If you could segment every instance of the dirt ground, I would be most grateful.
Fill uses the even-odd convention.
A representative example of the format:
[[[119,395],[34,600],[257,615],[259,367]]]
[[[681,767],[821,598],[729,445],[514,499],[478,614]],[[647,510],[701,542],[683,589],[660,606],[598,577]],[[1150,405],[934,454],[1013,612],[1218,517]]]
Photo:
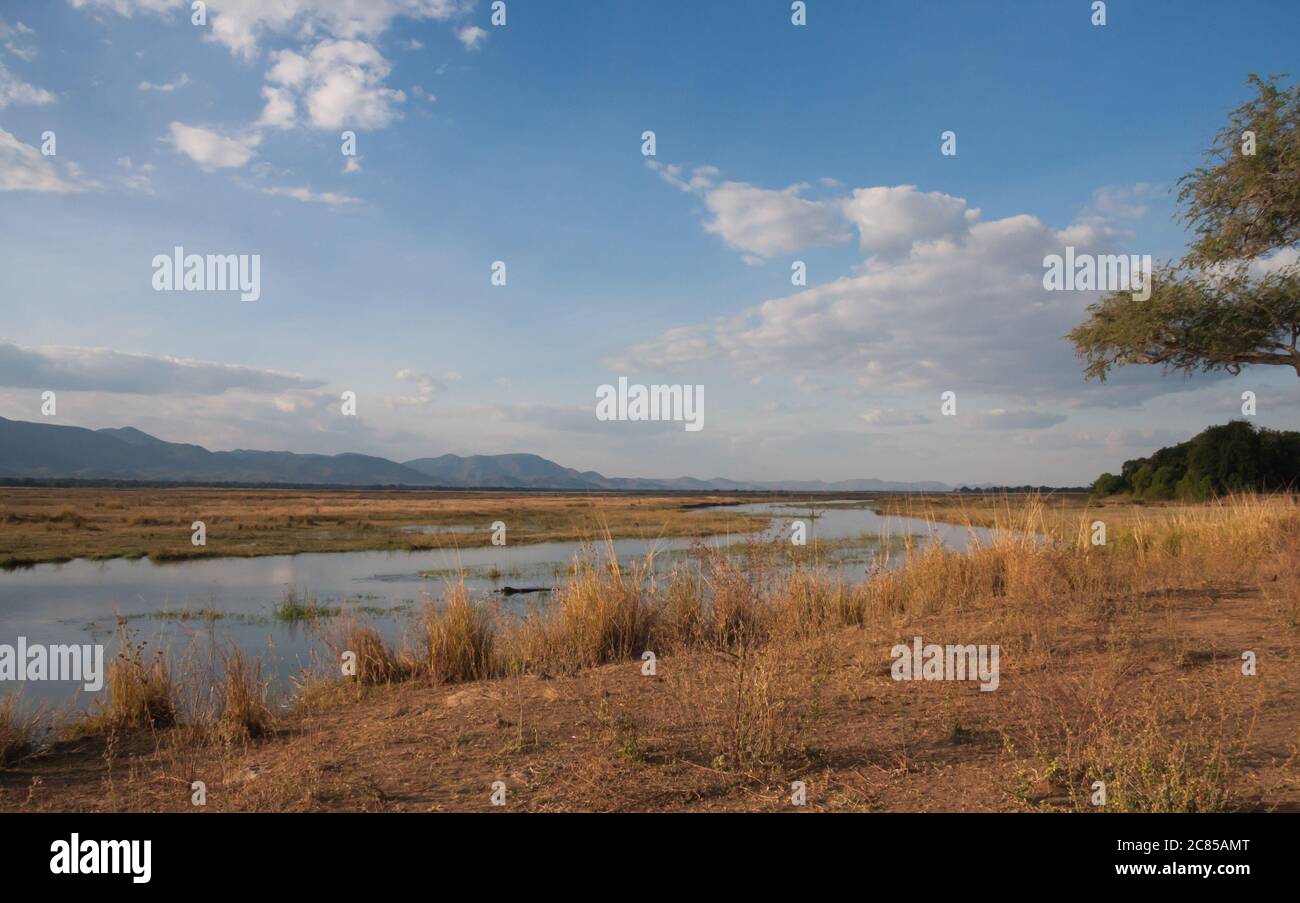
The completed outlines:
[[[751,656],[704,652],[661,657],[647,676],[640,661],[610,665],[571,675],[530,676],[451,685],[325,686],[283,719],[271,738],[234,747],[184,742],[183,729],[68,742],[0,771],[0,810],[297,811],[697,811],[793,809],[793,782],[805,782],[807,810],[894,811],[1091,809],[1089,776],[1070,763],[1105,756],[1118,774],[1162,777],[1137,808],[1164,798],[1203,805],[1210,752],[1225,754],[1229,795],[1219,808],[1300,812],[1300,632],[1266,572],[1257,584],[1155,592],[1106,617],[978,610],[838,630],[814,639],[773,644]],[[973,682],[892,680],[890,647],[920,634],[927,641],[995,642],[1014,633],[1021,638],[1002,658],[999,689],[982,693]],[[1255,652],[1258,674],[1242,674],[1242,651]],[[192,782],[206,784],[206,806],[192,804]],[[494,783],[504,783],[504,806],[493,805]]]

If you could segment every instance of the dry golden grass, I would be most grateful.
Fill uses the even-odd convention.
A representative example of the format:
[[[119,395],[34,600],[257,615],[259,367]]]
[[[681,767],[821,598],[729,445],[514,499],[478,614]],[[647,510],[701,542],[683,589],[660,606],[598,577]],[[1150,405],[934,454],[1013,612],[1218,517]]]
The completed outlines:
[[[197,489],[41,489],[0,487],[0,568],[17,568],[50,561],[149,557],[157,562],[219,556],[260,556],[306,552],[464,548],[489,545],[494,521],[506,522],[510,543],[585,541],[607,536],[648,538],[705,536],[721,533],[745,533],[763,526],[766,520],[729,511],[696,511],[701,504],[735,504],[737,499],[720,496],[681,497],[548,493],[524,494],[405,491],[322,491]],[[198,519],[206,524],[207,546],[191,545],[191,524]],[[403,531],[403,527],[470,527],[469,532],[427,533]]]
[[[407,679],[415,674],[416,670],[411,662],[402,660],[389,646],[377,630],[350,617],[341,626],[342,639],[337,648],[340,660],[344,654],[351,654],[355,681],[363,685],[379,685]]]
[[[453,586],[445,606],[423,612],[418,654],[394,651],[374,629],[359,622],[340,623],[334,650],[356,653],[357,675],[334,685],[333,709],[317,686],[308,718],[346,720],[350,707],[451,682],[481,688],[458,691],[500,699],[495,722],[510,735],[504,746],[466,750],[457,737],[475,707],[438,733],[449,769],[545,755],[549,744],[569,743],[571,714],[556,714],[549,733],[532,719],[564,700],[545,693],[526,710],[522,688],[531,680],[570,681],[596,739],[618,765],[585,758],[583,767],[607,769],[639,800],[657,798],[634,777],[639,769],[682,784],[681,768],[707,785],[779,795],[792,773],[834,785],[827,808],[878,808],[883,794],[929,768],[908,740],[876,735],[870,748],[860,746],[880,718],[912,725],[949,765],[994,783],[978,804],[1089,809],[1092,782],[1106,782],[1109,809],[1125,811],[1214,811],[1258,804],[1262,791],[1247,786],[1242,761],[1264,712],[1263,685],[1238,678],[1239,648],[1215,646],[1214,601],[1243,586],[1256,587],[1277,629],[1272,667],[1289,660],[1300,630],[1294,618],[1300,555],[1300,503],[1295,496],[1243,497],[1131,518],[1094,546],[1091,508],[1074,510],[1075,524],[1050,528],[1049,500],[1027,498],[977,525],[993,529],[962,552],[916,541],[859,584],[811,567],[775,567],[780,551],[757,542],[742,561],[714,553],[656,574],[652,560],[627,568],[595,555],[577,562],[549,605],[518,616],[470,598],[463,586]],[[923,633],[929,642],[998,643],[1003,655],[1002,688],[989,695],[953,685],[904,685],[890,680],[884,651],[900,639]],[[114,663],[105,723],[154,727],[167,722],[165,667],[144,662],[138,646]],[[605,689],[609,667],[638,669],[643,652],[655,652],[661,671],[614,700]],[[564,807],[580,789],[562,771],[544,772],[559,790],[535,788],[540,807]],[[259,699],[257,681],[242,663],[225,676],[245,712]],[[1282,786],[1296,785],[1291,758],[1267,760]],[[401,720],[388,719],[375,742],[398,742]],[[555,763],[593,753],[555,748]],[[291,783],[258,800],[287,799]]]
[[[502,673],[495,645],[494,624],[485,608],[474,605],[463,582],[449,586],[444,607],[426,606],[423,622],[425,636],[426,657],[424,664],[429,676],[437,682],[456,682],[486,679]]]
[[[1248,743],[1258,703],[1237,693],[1221,676],[1208,683],[1173,680],[1151,681],[1142,661],[1132,654],[1115,653],[1101,667],[1084,674],[1048,675],[1027,694],[1024,738],[1035,761],[1032,769],[1040,788],[1058,793],[1073,809],[1086,810],[1095,806],[1093,795],[1104,785],[1106,808],[1112,812],[1199,812],[1233,808],[1235,764]]]
[[[247,742],[267,736],[273,728],[273,715],[269,702],[270,682],[262,676],[260,663],[249,665],[238,647],[234,647],[224,658],[224,680],[216,722],[220,738],[227,743]]]
[[[117,653],[108,663],[105,676],[106,699],[97,703],[94,710],[69,727],[74,736],[85,736],[146,729],[153,730],[176,725],[178,713],[176,685],[164,653],[160,649],[147,657],[145,651],[146,642],[136,642],[128,631],[125,623],[119,619],[116,636]]]
[[[10,693],[0,699],[0,767],[9,765],[31,754],[36,748],[36,733],[40,718],[39,713],[25,708],[18,693]]]
[[[518,616],[472,600],[463,584],[451,584],[443,606],[426,605],[422,623],[424,652],[415,658],[393,651],[375,630],[357,621],[345,621],[336,649],[356,652],[359,682],[369,685],[420,676],[444,683],[477,680],[509,673],[564,673],[639,657],[646,651],[755,649],[775,636],[808,638],[842,627],[996,607],[1003,617],[1036,605],[1094,615],[1111,613],[1121,595],[1227,581],[1246,575],[1280,544],[1294,543],[1300,512],[1295,498],[1242,496],[1191,509],[1170,509],[1158,518],[1135,518],[1104,545],[1093,545],[1088,511],[1067,539],[1042,533],[1047,519],[1043,502],[1033,497],[979,525],[993,528],[990,537],[973,537],[962,553],[936,543],[910,542],[896,567],[879,567],[863,582],[849,583],[839,574],[802,566],[778,570],[778,550],[760,542],[742,559],[704,550],[698,567],[676,566],[666,574],[655,574],[652,556],[625,568],[608,553],[578,559],[548,605]]]

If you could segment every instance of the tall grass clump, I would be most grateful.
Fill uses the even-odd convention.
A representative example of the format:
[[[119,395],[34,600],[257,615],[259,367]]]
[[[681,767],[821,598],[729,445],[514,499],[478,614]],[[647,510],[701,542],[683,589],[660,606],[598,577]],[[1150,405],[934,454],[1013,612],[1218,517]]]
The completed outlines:
[[[166,728],[176,724],[178,715],[177,696],[173,675],[163,652],[159,649],[146,658],[145,642],[134,642],[124,621],[119,619],[116,637],[117,653],[106,667],[104,697],[72,730],[75,735],[109,734],[118,731]]]
[[[216,719],[218,734],[227,743],[245,742],[266,736],[272,731],[273,715],[269,702],[269,681],[262,677],[260,661],[252,666],[246,662],[238,646],[234,646],[225,658],[222,690],[220,697],[220,706]]]
[[[348,617],[340,627],[337,638],[332,643],[339,657],[351,653],[355,666],[354,681],[364,685],[386,684],[408,679],[414,670],[410,662],[401,660],[374,627],[359,622]]]
[[[705,601],[706,613],[704,636],[706,646],[724,651],[766,642],[771,630],[773,610],[758,585],[767,582],[771,572],[764,568],[766,561],[751,555],[747,566],[743,566],[731,557],[711,550],[703,559],[703,582],[707,593]]]
[[[693,567],[675,565],[664,579],[657,620],[656,641],[667,649],[680,649],[704,646],[708,627],[710,613],[705,601],[705,584],[699,571]]]
[[[449,587],[445,606],[437,608],[430,603],[426,608],[424,619],[426,658],[425,664],[430,677],[439,682],[458,682],[485,679],[501,673],[497,657],[495,626],[489,612],[471,602],[467,588],[460,582]]]
[[[0,699],[0,767],[7,766],[30,755],[36,748],[36,727],[39,720],[39,714],[28,711],[22,706],[19,694],[11,693]]]
[[[797,567],[792,570],[773,596],[774,618],[777,630],[786,635],[809,638],[831,629],[848,626],[859,626],[867,622],[868,598],[865,593],[845,580],[842,573],[828,574]]]
[[[610,547],[607,561],[591,555],[576,561],[570,579],[556,591],[549,610],[532,612],[515,631],[513,658],[526,670],[534,668],[566,672],[639,656],[650,647],[656,618],[653,587],[649,578],[653,570],[653,556],[624,570]]]

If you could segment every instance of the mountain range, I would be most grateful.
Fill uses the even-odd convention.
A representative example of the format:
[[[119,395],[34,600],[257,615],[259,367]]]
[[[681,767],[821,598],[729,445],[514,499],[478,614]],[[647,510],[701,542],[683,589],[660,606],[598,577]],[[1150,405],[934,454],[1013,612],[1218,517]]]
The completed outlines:
[[[805,480],[761,482],[689,478],[653,479],[606,477],[596,471],[578,471],[533,454],[517,454],[425,457],[399,463],[384,458],[352,453],[333,456],[257,450],[210,451],[197,445],[168,442],[131,427],[97,429],[0,419],[0,480],[76,480],[218,484],[222,483],[368,487],[388,486],[463,489],[745,491],[869,492],[876,491],[949,491],[952,487],[939,482],[900,483],[869,479],[832,482]]]

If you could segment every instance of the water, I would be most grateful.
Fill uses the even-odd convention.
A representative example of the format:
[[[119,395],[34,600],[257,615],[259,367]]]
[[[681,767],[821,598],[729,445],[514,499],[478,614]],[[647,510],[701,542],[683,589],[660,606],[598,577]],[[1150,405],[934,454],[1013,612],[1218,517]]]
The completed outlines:
[[[452,550],[313,553],[252,558],[211,558],[157,565],[149,560],[70,561],[0,574],[0,643],[14,644],[18,636],[47,645],[109,642],[120,614],[150,649],[162,645],[172,654],[193,644],[232,640],[251,656],[259,656],[282,690],[296,674],[330,657],[315,628],[276,620],[272,611],[290,590],[330,607],[354,611],[376,626],[390,642],[400,641],[413,613],[428,598],[439,598],[453,574],[465,569],[467,586],[476,595],[511,587],[550,587],[561,581],[571,561],[585,550],[580,543],[565,542]],[[755,503],[726,507],[729,511],[765,514],[772,518],[767,536],[790,537],[790,522],[801,518],[807,525],[808,541],[895,534],[931,535],[953,548],[962,549],[972,533],[968,529],[909,518],[883,517],[851,500],[817,502],[814,517],[807,503]],[[620,539],[612,544],[619,561],[638,559],[656,550],[659,566],[668,566],[700,539]],[[50,681],[0,685],[0,691],[20,686],[27,701],[85,703],[78,696],[80,685]],[[862,579],[871,549],[858,547],[842,550],[842,573],[850,580]],[[519,608],[547,603],[546,593],[504,597],[503,604]],[[704,542],[723,547],[744,541],[746,535],[712,536]],[[198,615],[209,609],[222,615],[213,621]],[[605,556],[604,545],[591,551]]]

